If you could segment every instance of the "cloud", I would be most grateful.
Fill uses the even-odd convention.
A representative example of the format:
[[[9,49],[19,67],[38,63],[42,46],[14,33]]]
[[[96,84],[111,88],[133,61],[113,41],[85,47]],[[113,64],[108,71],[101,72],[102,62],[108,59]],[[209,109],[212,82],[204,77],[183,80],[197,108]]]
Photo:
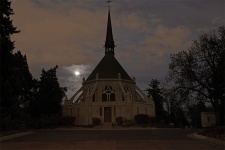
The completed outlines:
[[[190,41],[186,40],[190,37],[191,33],[190,29],[184,26],[179,26],[171,28],[160,24],[150,32],[145,34],[144,35],[142,39],[139,43],[135,43],[122,47],[123,51],[116,49],[116,53],[118,50],[118,58],[122,60],[123,63],[130,66],[136,70],[140,71],[144,71],[148,68],[160,67],[162,65],[166,66],[168,62],[168,58],[170,54],[171,53],[175,53],[184,49],[188,47]]]
[[[131,30],[135,32],[148,32],[148,29],[146,25],[147,25],[146,21],[147,20],[138,15],[138,13],[134,12],[125,12],[127,13],[122,13],[117,20],[116,25],[122,27],[120,28],[125,28],[129,30]]]
[[[67,89],[67,96],[70,98],[74,93],[77,90],[82,86],[83,79],[87,78],[88,77],[90,72],[92,71],[93,67],[89,65],[86,65],[82,64],[78,65],[73,64],[73,65],[66,66],[62,66],[58,69],[57,74],[60,84],[62,87],[66,87]],[[75,71],[76,71],[80,72],[80,75],[75,75]]]
[[[152,46],[156,48],[155,52],[160,56],[164,55],[165,53],[168,54],[168,50],[170,52],[176,52],[182,50],[180,49],[187,45],[186,44],[184,45],[191,33],[190,29],[184,26],[179,26],[171,28],[167,27],[163,25],[159,24],[155,29],[152,34],[151,36],[147,37],[143,40],[143,45],[150,46],[150,47]]]
[[[87,70],[84,74],[88,76],[104,55],[104,49],[102,45],[104,44],[107,19],[107,3],[100,0],[65,0],[19,0],[11,2],[15,13],[12,17],[14,25],[22,32],[12,36],[15,41],[16,50],[21,50],[23,54],[27,55],[29,65],[31,70],[35,77],[39,77],[42,68],[49,68],[59,64],[58,76],[59,76],[61,85],[69,87],[71,93],[78,89],[77,85],[81,85],[82,79],[74,76],[73,71],[75,69]],[[153,78],[163,78],[166,74],[168,67],[170,53],[176,53],[181,50],[186,50],[193,40],[197,39],[199,30],[208,27],[216,28],[224,24],[224,2],[217,0],[216,3],[208,0],[200,1],[174,0],[167,1],[163,0],[142,0],[138,1],[134,0],[125,0],[121,1],[114,1],[111,6],[112,10],[111,15],[113,30],[114,40],[116,44],[115,52],[115,56],[131,77],[136,76],[138,84],[142,86],[147,83]]]
[[[62,70],[63,69],[69,73],[69,74],[74,76],[74,72],[77,71],[81,72],[80,73],[80,77],[84,77],[87,78],[87,77],[92,69],[93,69],[93,66],[81,64],[79,65],[74,65],[66,66],[62,66]]]
[[[105,18],[104,14],[100,11],[93,12],[80,9],[71,9],[66,15],[62,13],[49,10],[46,9],[46,7],[40,7],[40,5],[35,5],[32,1],[26,0],[22,0],[18,2],[14,2],[16,15],[21,16],[20,18],[16,17],[14,19],[14,23],[22,32],[18,34],[13,37],[16,41],[16,47],[20,49],[27,54],[29,64],[36,64],[41,62],[48,64],[56,64],[60,65],[76,63],[82,63],[86,61],[93,61],[96,56],[95,52],[91,50],[87,51],[86,47],[96,47],[97,45],[102,43],[101,39],[104,34],[103,25],[105,29],[105,24],[103,24]],[[64,5],[60,5],[60,11],[66,10],[70,6]],[[51,1],[42,1],[48,6]],[[87,55],[91,53],[93,55]]]
[[[218,25],[225,24],[225,18],[219,17],[215,17],[212,21],[213,24]]]

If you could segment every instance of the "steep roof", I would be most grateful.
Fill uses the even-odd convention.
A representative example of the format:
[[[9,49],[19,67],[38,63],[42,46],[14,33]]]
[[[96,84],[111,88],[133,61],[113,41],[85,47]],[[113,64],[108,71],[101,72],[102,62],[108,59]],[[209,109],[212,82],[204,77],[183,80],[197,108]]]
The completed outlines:
[[[129,80],[133,81],[127,73],[116,59],[113,54],[106,54],[99,63],[89,76],[86,81],[95,80],[96,78],[96,74],[98,74],[98,78],[101,79],[118,79],[118,75],[120,72],[121,76],[121,79],[128,80]]]
[[[105,48],[105,53],[113,53],[114,55],[114,50],[115,46],[113,38],[113,35],[111,21],[110,12],[109,10],[108,15],[107,28],[106,37],[105,46],[104,44]]]
[[[96,78],[96,74],[98,74],[98,79],[118,79],[118,74],[122,75],[121,76],[121,79],[133,81],[127,73],[116,59],[114,56],[114,50],[115,46],[113,38],[112,25],[111,26],[110,8],[108,14],[107,29],[106,34],[105,49],[105,55],[93,71],[89,76],[86,81],[95,80]]]

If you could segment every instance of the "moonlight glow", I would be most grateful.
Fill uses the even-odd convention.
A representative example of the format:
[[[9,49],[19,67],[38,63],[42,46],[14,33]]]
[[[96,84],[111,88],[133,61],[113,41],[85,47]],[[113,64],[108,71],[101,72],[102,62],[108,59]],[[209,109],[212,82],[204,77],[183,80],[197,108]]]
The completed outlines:
[[[74,72],[76,76],[79,76],[80,74],[80,72],[78,71],[76,71]]]

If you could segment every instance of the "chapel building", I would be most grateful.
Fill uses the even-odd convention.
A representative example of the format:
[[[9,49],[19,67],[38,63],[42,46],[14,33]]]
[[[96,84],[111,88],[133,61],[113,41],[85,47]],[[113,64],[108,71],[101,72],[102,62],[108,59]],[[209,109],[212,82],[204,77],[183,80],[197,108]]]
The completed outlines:
[[[100,118],[102,123],[115,123],[116,117],[123,117],[124,119],[134,121],[135,115],[140,114],[146,114],[151,117],[155,117],[155,107],[154,102],[151,97],[149,99],[146,95],[135,83],[135,78],[132,79],[123,68],[114,56],[115,52],[114,50],[115,46],[113,36],[110,14],[110,9],[108,13],[107,29],[105,45],[105,55],[99,63],[86,80],[84,78],[82,86],[71,98],[64,101],[63,110],[63,116],[72,116],[76,118],[75,125],[88,125],[92,124],[92,118]]]

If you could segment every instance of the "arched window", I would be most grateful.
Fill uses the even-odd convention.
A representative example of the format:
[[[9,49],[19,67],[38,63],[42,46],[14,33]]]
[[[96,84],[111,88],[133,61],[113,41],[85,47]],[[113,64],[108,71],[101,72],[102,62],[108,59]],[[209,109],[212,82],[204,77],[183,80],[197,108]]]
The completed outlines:
[[[93,94],[92,101],[95,102],[95,94]]]
[[[93,89],[93,86],[91,86],[90,88],[89,86],[88,93],[89,94],[91,94]]]
[[[111,86],[107,85],[102,91],[102,100],[103,102],[108,101],[115,101],[115,97],[116,97],[115,93],[115,89],[114,91]]]
[[[115,101],[115,93],[111,93],[110,96],[110,101]]]
[[[132,93],[130,88],[127,84],[124,88],[124,90],[126,94],[129,94],[129,97],[132,102]]]
[[[107,95],[106,93],[102,93],[102,100],[103,102],[108,101],[107,98],[108,100]]]

